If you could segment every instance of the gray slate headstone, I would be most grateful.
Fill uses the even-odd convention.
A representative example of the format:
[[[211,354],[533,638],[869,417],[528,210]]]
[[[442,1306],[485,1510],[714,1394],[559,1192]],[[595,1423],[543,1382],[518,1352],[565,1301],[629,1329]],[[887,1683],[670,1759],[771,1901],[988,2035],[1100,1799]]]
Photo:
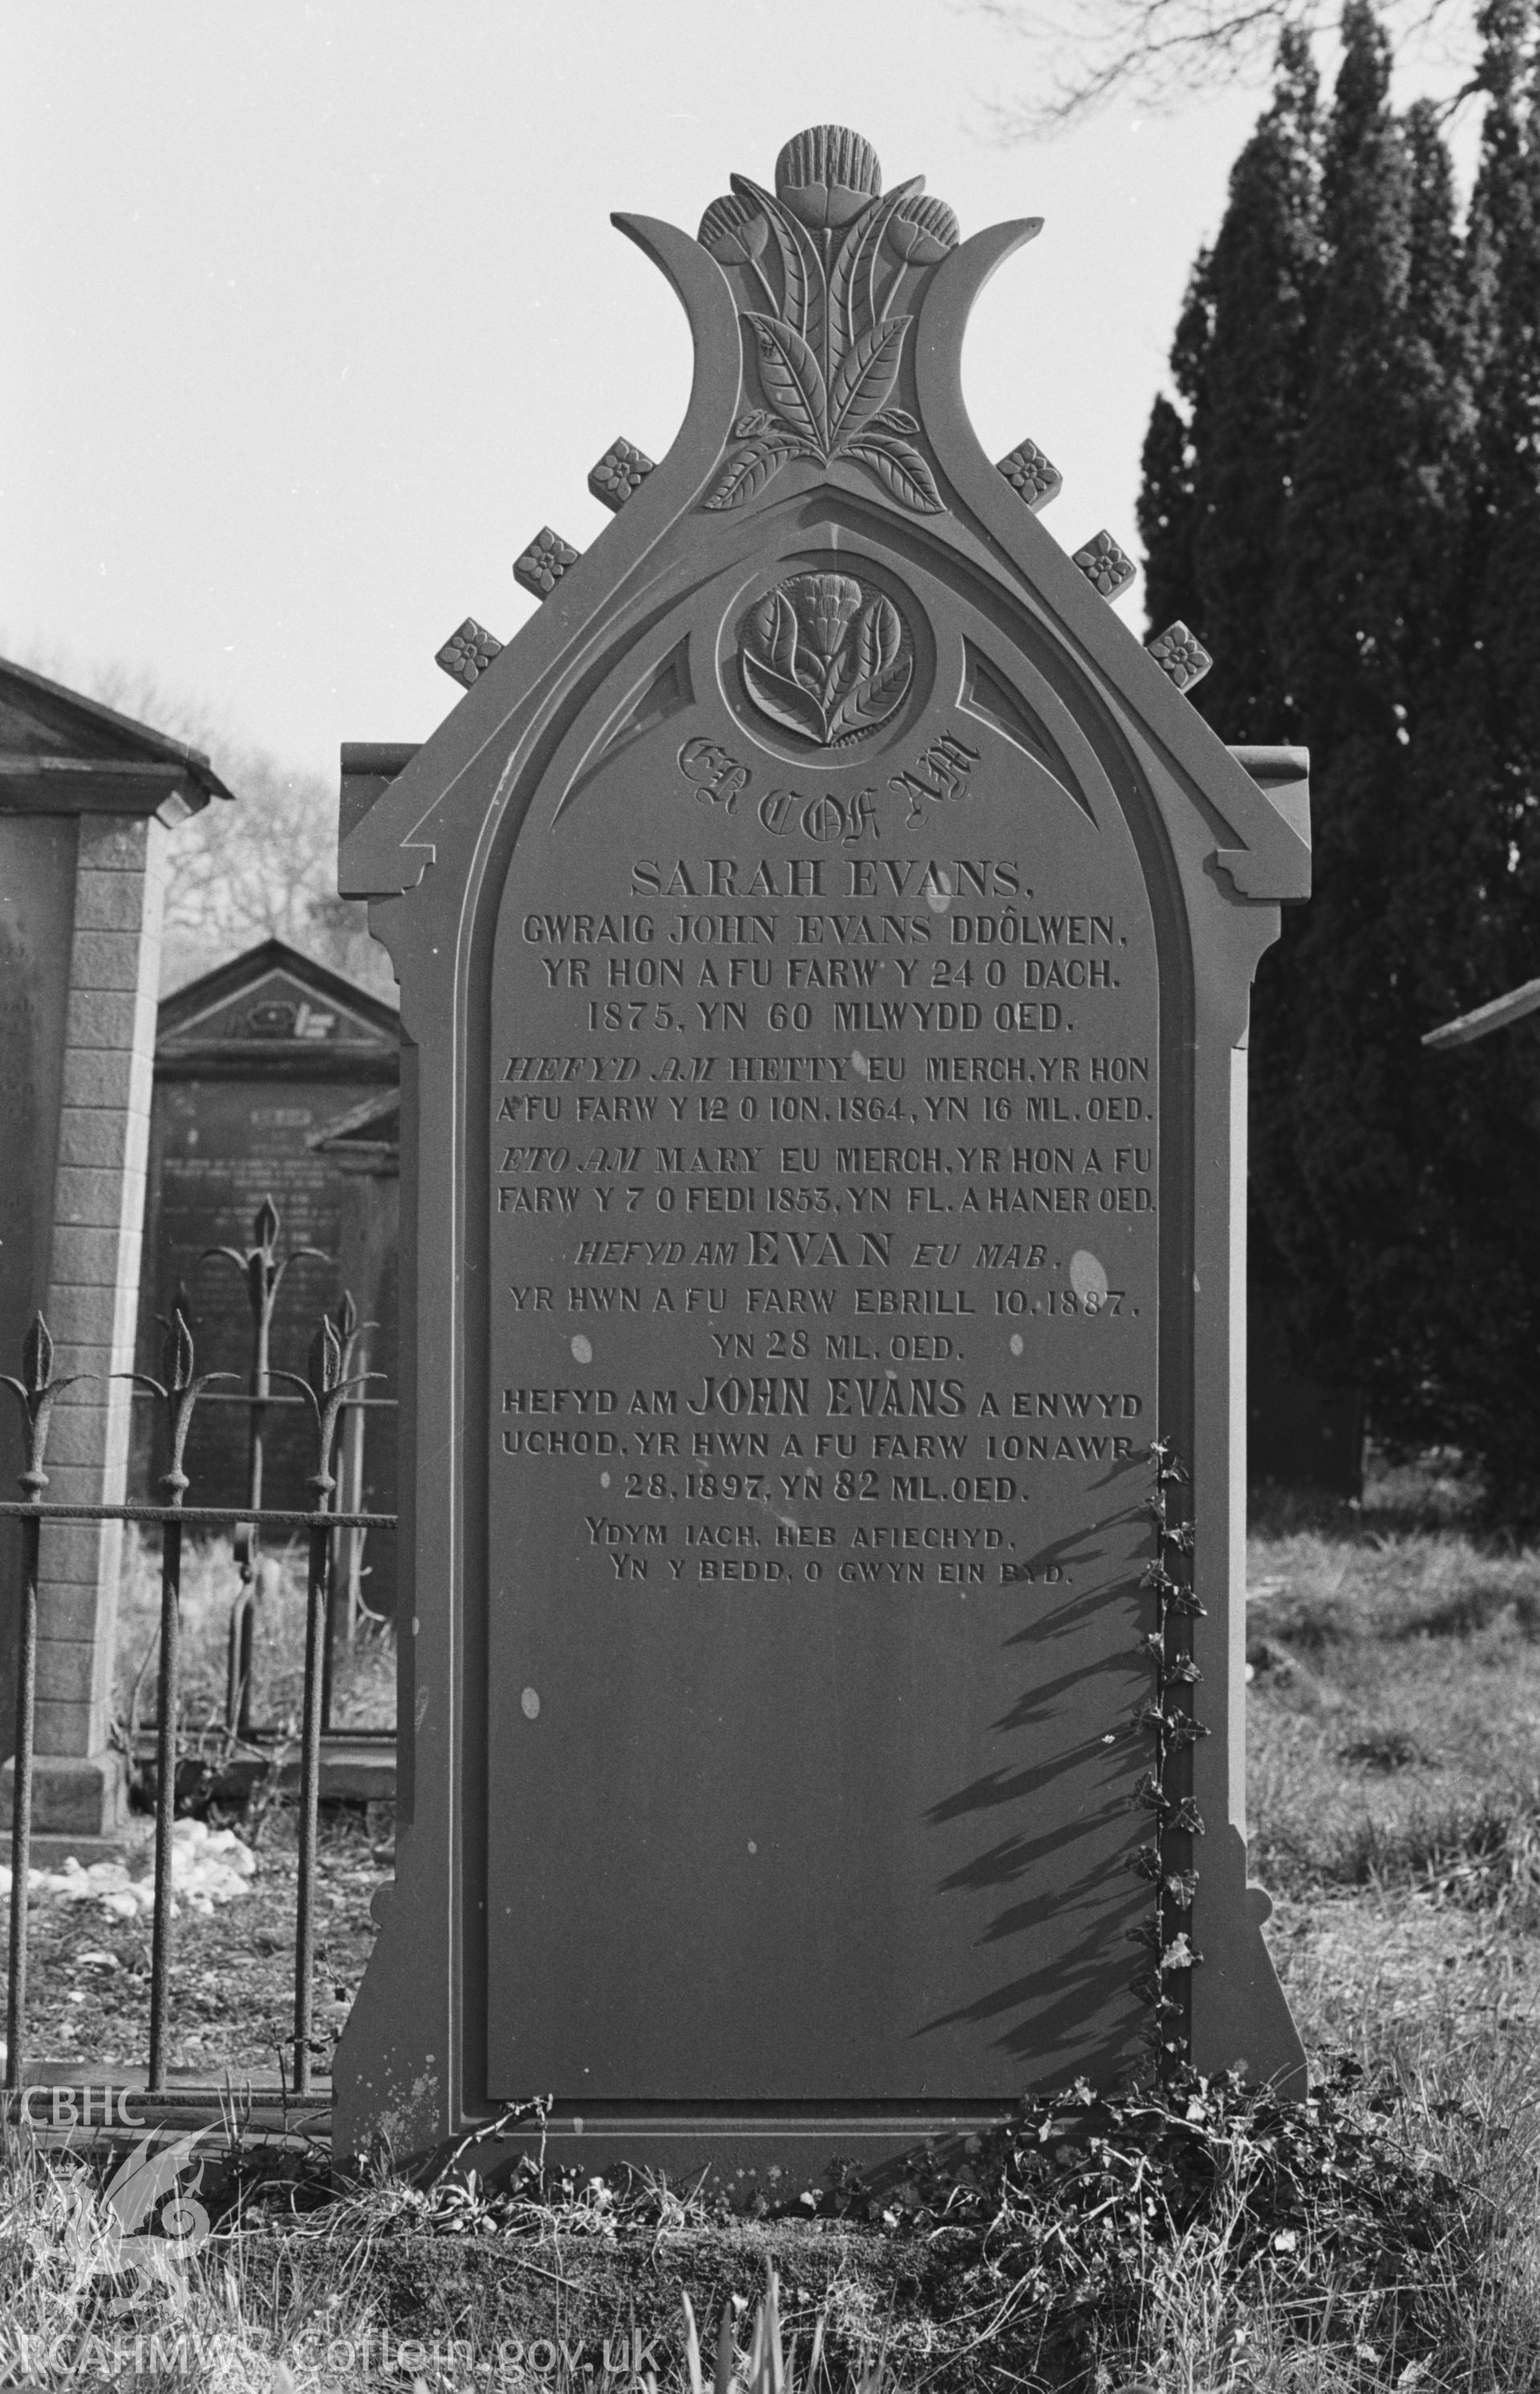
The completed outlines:
[[[1207,662],[1186,625],[1143,649],[1112,608],[1132,568],[1114,539],[1086,527],[1072,553],[1035,519],[1060,477],[1030,441],[993,466],[962,410],[957,355],[972,298],[1034,222],[959,240],[951,211],[910,182],[884,197],[869,146],[826,126],[787,144],[770,192],[738,180],[692,239],[657,221],[616,219],[674,282],[697,347],[691,411],[666,457],[628,469],[615,521],[583,557],[546,525],[515,569],[544,604],[506,649],[478,626],[441,656],[467,693],[419,753],[345,752],[342,888],[370,899],[403,989],[403,1455],[416,1455],[403,1548],[403,1819],[379,1943],[337,2058],[338,2149],[421,2150],[535,2093],[555,2095],[546,2151],[578,2162],[817,2171],[834,2151],[890,2156],[922,2135],[999,2117],[1020,2092],[1183,2059],[1298,2081],[1302,2057],[1258,1929],[1268,1901],[1246,1886],[1241,1810],[1245,1025],[1253,968],[1309,877],[1303,754],[1225,751],[1182,694]]]

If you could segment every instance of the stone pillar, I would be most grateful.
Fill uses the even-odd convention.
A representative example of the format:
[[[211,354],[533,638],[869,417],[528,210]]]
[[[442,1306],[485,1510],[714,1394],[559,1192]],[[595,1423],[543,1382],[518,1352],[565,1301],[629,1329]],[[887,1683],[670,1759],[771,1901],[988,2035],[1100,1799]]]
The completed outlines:
[[[121,1503],[125,1496],[131,1390],[121,1375],[133,1370],[159,973],[167,833],[160,821],[110,816],[81,821],[46,1312],[63,1369],[85,1375],[59,1399],[49,1441],[49,1499],[59,1503]],[[40,1592],[34,1815],[40,1830],[99,1835],[116,1825],[123,1809],[124,1763],[108,1743],[123,1524],[54,1524],[44,1532]]]
[[[0,1009],[0,1036],[15,1052],[0,1057],[0,1089],[25,1079],[33,1089],[25,1145],[13,1168],[30,1186],[31,1237],[26,1269],[0,1278],[0,1369],[13,1370],[27,1323],[39,1302],[56,1343],[56,1373],[80,1375],[57,1404],[47,1451],[49,1503],[122,1503],[128,1447],[129,1388],[137,1313],[168,828],[225,790],[199,755],[1,660],[0,664],[0,847],[29,854],[41,839],[52,866],[46,940],[40,940],[23,905],[0,924],[9,1009]],[[112,1835],[123,1817],[124,1767],[109,1734],[122,1524],[48,1524],[41,1540],[34,1828],[82,1838]],[[14,1654],[15,1532],[0,1524],[0,1660]],[[14,1665],[0,1689],[5,1753],[13,1747]],[[0,1787],[0,1820],[9,1820],[9,1765]]]

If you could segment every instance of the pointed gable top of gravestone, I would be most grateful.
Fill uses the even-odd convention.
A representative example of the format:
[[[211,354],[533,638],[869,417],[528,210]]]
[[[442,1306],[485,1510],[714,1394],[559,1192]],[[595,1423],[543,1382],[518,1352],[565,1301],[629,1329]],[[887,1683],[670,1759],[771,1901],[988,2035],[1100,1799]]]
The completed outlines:
[[[223,1068],[260,1074],[275,1069],[286,1074],[345,1071],[350,1077],[383,1072],[395,1075],[399,1055],[399,1021],[395,1007],[273,937],[210,971],[162,1000],[155,1060],[158,1073]]]
[[[10,660],[0,659],[0,809],[42,812],[155,813],[170,824],[202,809],[211,797],[232,797],[204,754]]]
[[[538,683],[557,680],[600,625],[630,612],[685,541],[703,572],[752,539],[756,518],[794,493],[835,489],[866,518],[885,514],[915,548],[1006,581],[1038,618],[1046,643],[1067,651],[1114,696],[1213,832],[1212,863],[1244,899],[1300,899],[1310,887],[1302,751],[1228,751],[1183,695],[1211,662],[1188,626],[1174,624],[1146,646],[1112,610],[1136,569],[1110,533],[1076,524],[1066,546],[1037,518],[1062,479],[1030,439],[995,464],[978,443],[962,400],[960,353],[972,306],[997,267],[1043,229],[1029,217],[962,238],[954,210],[914,176],[886,189],[874,147],[851,129],[822,125],[785,143],[768,186],[741,174],[705,209],[695,239],[659,219],[620,213],[612,220],[666,275],[688,315],[696,354],[691,402],[674,444],[657,466],[629,441],[616,441],[588,480],[616,518],[582,555],[547,524],[520,556],[514,576],[544,603],[507,645],[469,621],[440,651],[439,663],[468,687],[459,704],[420,750],[396,752],[395,776],[350,774],[346,756],[342,890],[376,897],[414,888],[435,854],[434,818],[475,760],[505,735]],[[1002,688],[988,660],[980,656],[961,703],[998,725]],[[785,728],[819,742],[859,729],[815,720],[793,677]],[[768,617],[758,653],[742,668],[770,689],[778,631]],[[1007,730],[1033,753],[1034,729],[1014,719]],[[662,687],[636,704],[667,705]]]

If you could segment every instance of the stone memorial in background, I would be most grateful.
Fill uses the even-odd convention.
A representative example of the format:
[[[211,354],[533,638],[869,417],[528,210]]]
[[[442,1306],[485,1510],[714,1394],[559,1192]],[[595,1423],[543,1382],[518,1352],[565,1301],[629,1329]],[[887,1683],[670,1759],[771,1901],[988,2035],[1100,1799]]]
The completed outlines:
[[[0,1370],[14,1372],[27,1325],[41,1309],[58,1344],[59,1370],[75,1377],[60,1397],[49,1449],[49,1502],[122,1503],[130,1431],[126,1374],[133,1366],[168,832],[216,796],[230,796],[202,755],[25,668],[0,660],[0,1112],[7,1142],[0,1185]],[[52,1523],[42,1532],[33,1822],[39,1831],[90,1837],[118,1827],[124,1795],[123,1759],[111,1740],[112,1677],[121,1523]],[[0,1756],[13,1752],[17,1532],[0,1532]],[[0,1421],[0,1481],[12,1497],[23,1464],[15,1407],[7,1401]],[[0,1782],[3,1817],[9,1821],[9,1779]]]
[[[395,1380],[396,1177],[355,1172],[327,1142],[331,1132],[346,1132],[360,1111],[395,1100],[399,1032],[394,1007],[273,938],[204,974],[166,998],[160,1007],[146,1200],[147,1262],[139,1308],[139,1356],[158,1352],[159,1328],[182,1293],[196,1332],[200,1358],[247,1379],[254,1338],[246,1277],[217,1250],[248,1251],[258,1207],[270,1197],[279,1213],[278,1254],[296,1252],[278,1286],[269,1335],[274,1368],[301,1369],[317,1316],[347,1287],[371,1329],[364,1335],[365,1362],[385,1375],[375,1393],[393,1392]],[[185,1466],[204,1502],[240,1501],[247,1486],[249,1407],[207,1391],[194,1416]],[[265,1503],[303,1507],[314,1441],[303,1404],[275,1402],[263,1420]],[[366,1509],[394,1510],[394,1425],[389,1414],[370,1406],[362,1424],[349,1414]],[[136,1411],[136,1493],[151,1497],[165,1467],[164,1408],[144,1402]],[[387,1538],[371,1562],[388,1589],[393,1567]]]
[[[1208,660],[1183,625],[1143,645],[1113,611],[1132,564],[1091,524],[1061,546],[1038,518],[1060,477],[1031,439],[991,463],[962,408],[958,357],[972,301],[1035,220],[960,238],[952,210],[914,178],[886,192],[865,140],[821,126],[707,207],[697,240],[652,218],[615,219],[674,283],[696,345],[689,413],[661,464],[618,439],[589,479],[617,519],[586,556],[546,527],[513,569],[545,603],[509,645],[467,621],[440,653],[467,693],[421,750],[345,750],[341,888],[366,898],[401,982],[403,1535],[401,1831],[378,1940],[336,2066],[338,2150],[415,2151],[548,2093],[547,2152],[568,2164],[818,2170],[832,2153],[890,2157],[921,2137],[1001,2117],[1020,2093],[1185,2059],[1297,2082],[1303,2063],[1246,1882],[1242,1801],[1245,1043],[1250,980],[1309,868],[1304,753],[1225,750],[1183,695]]]

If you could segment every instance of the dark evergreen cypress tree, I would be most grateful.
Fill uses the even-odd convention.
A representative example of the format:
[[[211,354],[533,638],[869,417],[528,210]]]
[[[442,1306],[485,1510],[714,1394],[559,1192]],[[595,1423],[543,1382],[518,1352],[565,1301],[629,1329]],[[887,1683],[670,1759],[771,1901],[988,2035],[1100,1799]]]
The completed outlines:
[[[1540,1246],[1533,1229],[1540,1164],[1540,1041],[1521,1031],[1445,1056],[1422,1049],[1422,1033],[1540,969],[1540,0],[1482,0],[1488,112],[1467,240],[1457,232],[1449,161],[1431,110],[1390,112],[1388,48],[1368,0],[1347,0],[1342,67],[1323,144],[1305,46],[1283,46],[1275,99],[1234,169],[1224,227],[1193,274],[1171,362],[1178,402],[1158,401],[1147,439],[1142,513],[1152,629],[1182,614],[1216,652],[1197,703],[1231,743],[1302,738],[1313,749],[1317,892],[1262,965],[1253,1007],[1252,1283],[1302,1361],[1365,1381],[1376,1427],[1393,1437],[1454,1440],[1487,1462],[1510,1504],[1525,1479],[1540,1499]]]
[[[1261,999],[1253,1068],[1261,1092],[1254,1149],[1254,1204],[1290,1275],[1290,1324],[1304,1353],[1367,1383],[1380,1427],[1428,1426],[1427,1371],[1433,1324],[1448,1320],[1452,1286],[1429,1268],[1441,1243],[1438,1124],[1429,1118],[1421,1033],[1432,1025],[1415,966],[1428,945],[1419,910],[1406,905],[1429,808],[1448,801],[1412,762],[1434,755],[1448,664],[1461,643],[1471,429],[1447,154],[1426,111],[1401,125],[1389,111],[1388,46],[1366,0],[1350,0],[1323,177],[1327,265],[1311,397],[1283,527],[1284,572],[1276,630],[1286,686],[1315,763],[1316,893],[1288,946],[1285,1008]],[[1451,885],[1443,918],[1454,935],[1464,901]]]
[[[1152,632],[1179,618],[1198,631],[1217,661],[1193,701],[1228,742],[1268,743],[1298,736],[1278,663],[1272,618],[1280,582],[1282,526],[1313,374],[1312,334],[1321,283],[1320,147],[1316,79],[1307,40],[1291,29],[1281,40],[1273,98],[1231,173],[1227,210],[1213,251],[1199,256],[1169,358],[1178,403],[1157,397],[1145,443],[1139,527],[1146,552],[1146,602]],[[1270,956],[1267,980],[1257,994],[1253,1033],[1266,1044],[1270,1012],[1291,1019],[1287,948]],[[1252,1230],[1252,1281],[1258,1309],[1275,1310],[1270,1285],[1285,1277],[1258,1210]],[[1254,1083],[1254,1106],[1265,1105],[1267,1090]],[[1264,1142],[1286,1158],[1287,1140]],[[1285,942],[1298,927],[1286,921]]]
[[[1198,631],[1217,660],[1194,701],[1228,742],[1275,742],[1291,737],[1287,696],[1280,680],[1270,619],[1278,582],[1281,526],[1312,378],[1311,329],[1317,307],[1321,267],[1317,83],[1307,40],[1292,28],[1281,37],[1274,99],[1231,170],[1226,215],[1213,250],[1197,260],[1171,354],[1172,379],[1184,410],[1158,397],[1146,442],[1139,528],[1146,550],[1147,603],[1152,632],[1180,616]]]
[[[1214,330],[1193,441],[1202,459],[1193,546],[1199,621],[1217,664],[1202,688],[1204,710],[1227,741],[1238,743],[1276,742],[1296,736],[1288,689],[1281,674],[1273,622],[1284,516],[1311,389],[1314,323],[1320,301],[1322,259],[1317,82],[1306,37],[1292,29],[1282,37],[1273,102],[1236,163],[1227,214],[1208,268]]]
[[[1540,869],[1540,13],[1533,0],[1488,0],[1480,20],[1485,44],[1482,78],[1491,96],[1468,239],[1471,327],[1475,353],[1479,456],[1475,584],[1470,628],[1470,661],[1481,685],[1481,714],[1494,761],[1491,792],[1509,842],[1508,868],[1522,905],[1520,930],[1532,974],[1537,968],[1532,940]]]
[[[1540,142],[1536,138],[1533,0],[1494,0],[1481,13],[1488,110],[1465,251],[1465,322],[1429,335],[1455,344],[1476,397],[1468,453],[1472,490],[1462,565],[1429,668],[1431,691],[1411,740],[1412,838],[1392,898],[1390,933],[1402,961],[1409,1019],[1423,1029],[1534,976],[1540,963]],[[1533,1366],[1540,1322],[1540,1243],[1534,1236],[1534,1195],[1540,1181],[1540,1046],[1522,1027],[1447,1055],[1415,1054],[1406,1086],[1422,1122],[1414,1223],[1423,1303],[1408,1322],[1402,1353],[1386,1356],[1382,1409],[1393,1427],[1455,1440],[1483,1459],[1508,1506],[1533,1505],[1540,1491],[1540,1393]]]
[[[1191,277],[1169,360],[1173,381],[1186,413],[1162,394],[1155,399],[1142,454],[1141,488],[1136,519],[1145,551],[1145,602],[1152,633],[1180,618],[1196,628],[1202,608],[1196,586],[1193,549],[1197,518],[1196,473],[1198,462],[1192,427],[1200,415],[1212,334],[1212,314],[1208,287],[1209,256],[1201,251]]]

